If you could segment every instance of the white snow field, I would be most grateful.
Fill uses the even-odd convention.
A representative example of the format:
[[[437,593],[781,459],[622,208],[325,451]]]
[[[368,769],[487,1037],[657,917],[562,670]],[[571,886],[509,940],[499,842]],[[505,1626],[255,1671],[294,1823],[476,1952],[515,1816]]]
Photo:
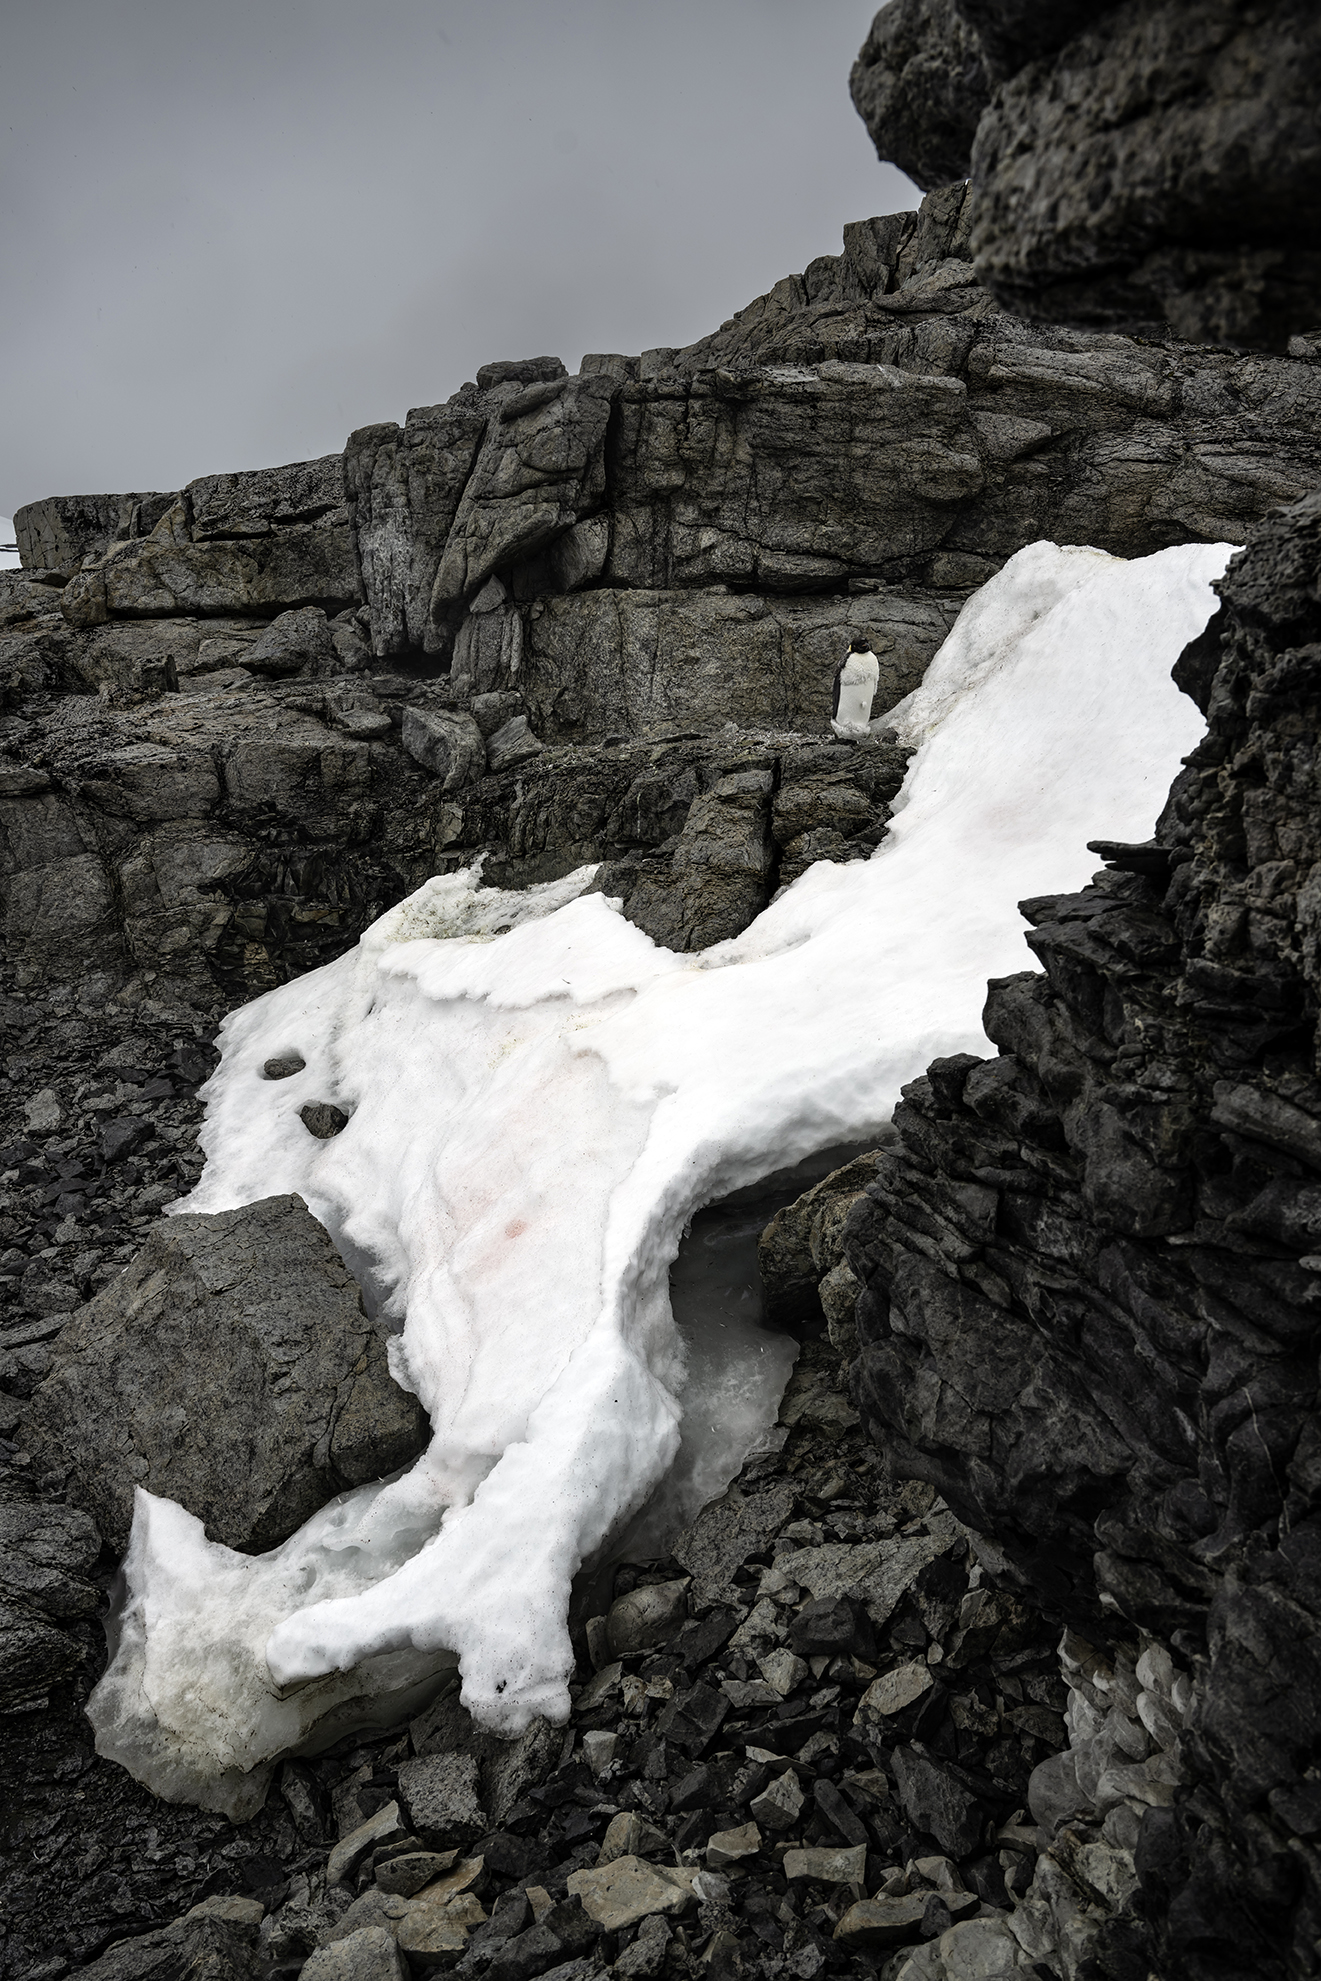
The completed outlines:
[[[814,866],[741,936],[694,957],[660,950],[601,895],[581,895],[592,869],[522,894],[478,890],[472,872],[432,880],[375,924],[351,953],[231,1014],[222,1031],[223,1061],[207,1088],[206,1171],[184,1208],[209,1212],[297,1190],[401,1330],[393,1367],[431,1413],[434,1442],[410,1472],[336,1501],[275,1552],[253,1559],[209,1542],[196,1518],[139,1490],[118,1615],[118,1649],[89,1706],[99,1746],[163,1794],[244,1815],[261,1801],[271,1760],[316,1730],[320,1741],[461,1660],[464,1702],[483,1724],[512,1735],[536,1715],[565,1719],[572,1658],[565,1617],[572,1577],[641,1509],[674,1460],[685,1403],[683,1355],[670,1313],[666,1274],[693,1211],[827,1145],[879,1133],[902,1085],[937,1055],[988,1051],[980,1020],[987,978],[1029,968],[1017,899],[1083,885],[1097,865],[1088,838],[1146,839],[1203,720],[1170,681],[1171,663],[1207,620],[1230,546],[1184,546],[1134,561],[1042,543],[1023,550],[969,602],[918,691],[884,720],[917,746],[889,837],[868,862]],[[313,1140],[297,1116],[309,1101],[331,1101],[352,1117],[336,1139]],[[775,1402],[783,1373],[732,1433],[728,1478]],[[306,1070],[276,1083],[262,1078],[265,1059],[299,1052]]]

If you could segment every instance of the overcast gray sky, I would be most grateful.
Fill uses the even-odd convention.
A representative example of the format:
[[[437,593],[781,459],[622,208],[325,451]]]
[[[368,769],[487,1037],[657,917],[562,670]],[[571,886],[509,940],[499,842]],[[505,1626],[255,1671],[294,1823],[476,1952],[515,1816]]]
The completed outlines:
[[[340,448],[349,430],[445,398],[489,358],[557,353],[573,370],[583,352],[690,342],[817,254],[839,251],[842,222],[917,204],[910,181],[878,161],[848,98],[847,77],[876,0],[46,0],[43,0],[7,9],[0,55],[3,161],[4,373],[0,513],[45,494],[174,487],[200,473],[301,459]]]

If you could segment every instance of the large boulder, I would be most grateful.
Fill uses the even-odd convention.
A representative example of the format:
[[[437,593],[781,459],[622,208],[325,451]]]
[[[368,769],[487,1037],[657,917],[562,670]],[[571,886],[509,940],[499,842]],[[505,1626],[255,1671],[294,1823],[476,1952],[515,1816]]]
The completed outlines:
[[[389,1376],[385,1342],[363,1312],[356,1284],[301,1199],[290,1194],[213,1215],[186,1213],[160,1223],[131,1264],[67,1324],[53,1352],[53,1367],[28,1406],[30,1430],[67,1474],[66,1497],[92,1514],[109,1540],[122,1547],[131,1524],[134,1486],[177,1501],[206,1523],[210,1537],[235,1548],[261,1552],[280,1543],[332,1495],[402,1466],[424,1449],[428,1427],[420,1405]]]

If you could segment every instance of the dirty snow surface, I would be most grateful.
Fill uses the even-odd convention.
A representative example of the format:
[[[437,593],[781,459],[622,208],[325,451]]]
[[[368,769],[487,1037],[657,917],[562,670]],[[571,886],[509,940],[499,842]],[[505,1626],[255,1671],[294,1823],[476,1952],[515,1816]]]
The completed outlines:
[[[674,1461],[685,1404],[685,1361],[671,1317],[666,1274],[694,1210],[828,1144],[873,1135],[889,1118],[901,1086],[937,1055],[988,1051],[980,1022],[987,978],[1029,968],[1017,899],[1083,885],[1097,865],[1088,838],[1149,838],[1172,776],[1204,725],[1170,680],[1171,663],[1209,617],[1228,546],[1183,546],[1132,562],[1042,543],[1022,551],[969,602],[921,687],[887,720],[917,749],[888,838],[869,862],[812,867],[741,936],[694,957],[660,950],[603,896],[582,894],[592,870],[517,895],[478,889],[471,873],[431,880],[371,928],[352,952],[232,1014],[207,1096],[206,1172],[186,1208],[212,1212],[280,1192],[299,1191],[399,1332],[393,1367],[429,1410],[435,1439],[411,1472],[333,1503],[273,1554],[252,1559],[210,1542],[193,1516],[139,1490],[113,1662],[92,1700],[99,1745],[164,1794],[243,1814],[259,1803],[273,1756],[372,1709],[393,1710],[459,1657],[465,1704],[485,1725],[512,1735],[536,1715],[565,1719],[572,1659],[565,1617],[571,1579],[642,1507]],[[313,1140],[297,1114],[310,1101],[331,1101],[352,1118],[336,1139]],[[297,1052],[307,1064],[294,1078],[266,1081],[262,1062]],[[727,1402],[744,1449],[757,1428]]]

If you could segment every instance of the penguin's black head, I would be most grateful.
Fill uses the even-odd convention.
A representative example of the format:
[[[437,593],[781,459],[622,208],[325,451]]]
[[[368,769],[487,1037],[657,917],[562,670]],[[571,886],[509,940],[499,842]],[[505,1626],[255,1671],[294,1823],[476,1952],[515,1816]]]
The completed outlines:
[[[863,637],[856,637],[851,640],[850,651],[856,653],[865,653],[871,651],[869,640]]]

